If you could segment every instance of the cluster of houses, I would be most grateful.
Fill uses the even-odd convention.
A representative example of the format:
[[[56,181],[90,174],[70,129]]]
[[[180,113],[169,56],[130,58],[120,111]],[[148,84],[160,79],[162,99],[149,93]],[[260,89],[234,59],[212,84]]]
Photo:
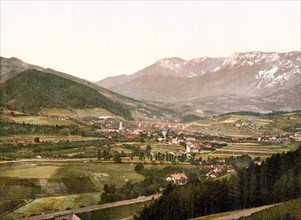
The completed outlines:
[[[179,144],[185,142],[186,146],[186,152],[190,153],[199,153],[203,150],[214,150],[210,143],[201,143],[196,140],[193,136],[193,134],[200,131],[187,130],[189,131],[185,130],[185,134],[189,136],[184,138],[174,137],[168,136],[167,130],[164,123],[152,122],[145,122],[144,125],[141,121],[137,124],[134,123],[137,129],[131,130],[126,128],[122,122],[119,122],[119,126],[112,126],[114,125],[106,120],[111,119],[111,116],[102,116],[95,120],[90,121],[90,125],[98,125],[102,127],[99,130],[99,132],[114,133],[122,133],[125,137],[130,138],[138,138],[142,136],[157,137],[158,142],[163,142],[170,145]],[[257,141],[282,142],[290,139],[301,140],[301,132],[296,132],[288,136],[255,136],[251,139]],[[217,135],[218,141],[235,142],[240,142],[239,139],[234,139],[230,137],[226,137],[221,134]],[[182,132],[184,128],[182,124],[171,123],[167,124],[169,129],[174,129],[178,131],[178,132]],[[151,127],[155,126],[158,130],[159,126],[161,129],[161,133],[155,132],[146,131],[144,128],[152,126]],[[244,127],[253,126],[252,124],[236,123],[234,125],[237,127]],[[79,120],[79,118],[76,119]],[[191,136],[188,135],[191,134]]]
[[[228,165],[225,164],[221,165],[214,165],[206,166],[202,166],[202,168],[208,168],[210,171],[206,174],[207,178],[209,178],[214,179],[219,177],[228,173],[232,173],[236,171],[235,170],[232,165]]]
[[[222,176],[226,174],[235,172],[235,171],[232,165],[228,165],[224,164],[225,165],[215,165],[205,166],[201,166],[201,169],[209,169],[209,171],[206,175],[207,178],[215,179]],[[171,182],[175,185],[179,186],[180,185],[184,185],[187,183],[188,179],[188,177],[184,174],[186,173],[173,173],[175,174],[170,174],[164,179],[167,181]]]
[[[258,136],[257,139],[257,141],[261,141],[272,142],[277,142],[288,141],[289,139],[288,137],[284,137],[270,136]]]

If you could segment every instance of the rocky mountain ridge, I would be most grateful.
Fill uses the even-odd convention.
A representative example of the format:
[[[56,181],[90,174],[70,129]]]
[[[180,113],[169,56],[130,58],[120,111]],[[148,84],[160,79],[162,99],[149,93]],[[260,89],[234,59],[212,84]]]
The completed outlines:
[[[301,75],[301,51],[294,51],[286,53],[266,52],[254,52],[236,53],[227,58],[212,58],[204,57],[187,61],[180,58],[164,58],[149,66],[131,75],[127,75],[111,77],[97,82],[97,84],[116,92],[127,96],[142,100],[155,101],[161,101],[169,103],[183,103],[187,102],[192,103],[194,107],[201,111],[210,109],[219,112],[247,110],[267,111],[276,110],[292,110],[301,109],[300,100],[301,95],[300,91]],[[249,100],[243,106],[239,100]],[[220,105],[220,98],[223,97],[223,106]],[[208,99],[210,99],[210,105],[208,105]],[[293,105],[291,100],[295,101]]]
[[[178,101],[222,94],[254,95],[271,94],[277,91],[282,87],[290,87],[296,85],[301,74],[301,52],[278,53],[256,52],[249,52],[247,53],[236,53],[227,58],[211,58],[205,57],[188,61],[178,58],[165,58],[146,68],[128,76],[112,77],[99,81],[97,84],[117,92],[134,98],[161,101],[168,101],[165,99],[170,99]],[[158,95],[152,98],[150,94],[143,96],[144,90]],[[165,80],[163,86],[158,80]],[[153,82],[149,83],[151,77]],[[138,93],[141,97],[136,97]],[[173,92],[168,91],[173,90]]]

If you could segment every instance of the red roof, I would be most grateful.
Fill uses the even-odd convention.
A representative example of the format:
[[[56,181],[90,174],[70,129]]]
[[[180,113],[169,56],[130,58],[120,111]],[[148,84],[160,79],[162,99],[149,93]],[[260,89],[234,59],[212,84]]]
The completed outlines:
[[[188,179],[186,175],[183,173],[176,173],[178,174],[173,174],[169,175],[174,179],[177,180],[186,179],[187,180]]]

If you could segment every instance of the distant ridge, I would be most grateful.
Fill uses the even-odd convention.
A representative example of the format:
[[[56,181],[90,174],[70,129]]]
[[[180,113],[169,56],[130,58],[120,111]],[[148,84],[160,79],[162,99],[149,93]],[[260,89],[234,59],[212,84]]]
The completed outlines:
[[[199,112],[212,111],[223,113],[231,111],[270,111],[274,110],[279,111],[289,111],[301,109],[301,92],[300,88],[301,78],[301,51],[294,51],[285,53],[253,51],[255,52],[235,53],[227,58],[213,58],[203,57],[187,61],[180,58],[164,58],[149,66],[131,75],[124,75],[107,78],[96,83],[115,92],[140,100],[157,101],[161,101],[169,103],[192,103],[193,110]]]

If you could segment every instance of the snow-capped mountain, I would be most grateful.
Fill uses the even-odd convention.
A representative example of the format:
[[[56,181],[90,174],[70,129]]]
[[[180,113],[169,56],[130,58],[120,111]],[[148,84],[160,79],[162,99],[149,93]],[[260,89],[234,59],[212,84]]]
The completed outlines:
[[[214,103],[215,101],[214,97],[229,95],[237,95],[241,98],[246,97],[258,98],[275,94],[284,93],[289,90],[292,95],[292,87],[296,93],[300,87],[301,67],[301,51],[294,51],[286,53],[266,52],[256,52],[236,53],[227,58],[211,58],[205,57],[194,59],[187,61],[180,58],[164,58],[149,66],[131,75],[127,75],[112,77],[97,82],[97,84],[122,94],[128,96],[138,99],[173,102],[199,100],[206,97],[210,97]],[[294,95],[300,98],[301,94],[299,93]],[[297,101],[297,107],[301,107]]]
[[[118,88],[121,86],[130,83],[136,80],[138,81],[143,80],[144,77],[149,78],[164,78],[169,77],[186,78],[190,78],[204,75],[204,74],[216,71],[222,64],[225,59],[223,58],[211,58],[205,57],[194,59],[188,61],[177,57],[173,57],[169,58],[164,58],[159,60],[153,64],[131,75],[121,75],[113,77],[109,77],[95,83],[106,88],[114,88],[123,94],[127,94],[126,91]],[[131,98],[133,94],[128,94]]]
[[[256,71],[254,82],[250,86],[255,89],[259,90],[281,86],[285,86],[288,81],[297,79],[300,75],[300,71],[301,57],[300,52],[278,53],[249,52],[251,53],[237,53],[226,59],[223,64],[221,70],[226,69],[243,68],[260,67],[260,70]]]
[[[156,67],[156,72],[152,74],[156,74],[161,73],[168,72],[171,75],[179,77],[187,77],[189,78],[198,76],[203,75],[206,73],[214,72],[220,68],[224,60],[224,58],[215,58],[201,57],[203,58],[194,59],[187,61],[183,59],[179,58],[165,58],[157,61],[154,65],[155,69]]]

